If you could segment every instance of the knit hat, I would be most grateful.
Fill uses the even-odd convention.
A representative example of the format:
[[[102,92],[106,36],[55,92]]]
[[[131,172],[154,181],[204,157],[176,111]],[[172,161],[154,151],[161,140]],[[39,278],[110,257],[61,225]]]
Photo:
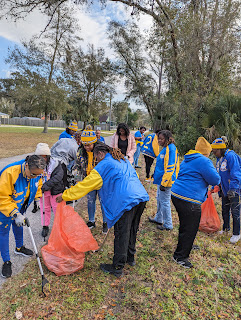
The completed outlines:
[[[218,138],[214,140],[211,145],[212,149],[226,149],[226,145],[223,140],[222,138]]]
[[[69,126],[68,128],[74,131],[77,131],[78,130],[78,126],[76,121],[72,121]]]
[[[199,152],[204,155],[209,154],[212,150],[212,148],[209,142],[203,137],[199,137],[197,141],[195,146],[195,150]]]
[[[36,155],[51,155],[50,149],[47,143],[38,143],[36,147],[36,149],[34,153]]]
[[[89,125],[87,125],[85,129],[84,131],[83,129],[81,136],[81,140],[82,144],[91,144],[96,142],[97,140],[96,134],[95,131],[93,131],[91,126]]]

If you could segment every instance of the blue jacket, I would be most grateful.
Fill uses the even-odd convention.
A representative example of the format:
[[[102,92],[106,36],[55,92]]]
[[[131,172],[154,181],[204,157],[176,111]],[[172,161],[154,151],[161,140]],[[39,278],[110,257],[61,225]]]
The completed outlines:
[[[176,146],[172,143],[165,147],[163,148],[158,156],[156,161],[156,165],[154,173],[154,184],[161,185],[165,187],[171,187],[172,185],[175,181],[178,175],[179,169],[179,159],[178,152]]]
[[[216,168],[221,178],[221,182],[222,190],[225,196],[227,196],[227,192],[230,190],[234,190],[238,193],[241,194],[241,159],[239,155],[238,155],[232,150],[227,149],[224,155],[224,157],[220,158],[217,159]]]
[[[100,136],[100,140],[99,138],[98,141],[105,143],[105,141],[104,137]]]
[[[100,161],[97,165],[85,179],[69,189],[65,190],[62,196],[65,201],[78,199],[84,196],[92,190],[99,190],[99,193],[102,204],[107,220],[108,228],[111,228],[121,217],[125,212],[130,210],[141,202],[149,201],[149,197],[145,189],[138,178],[135,170],[132,166],[129,161],[120,160],[122,161],[115,160],[108,152],[102,161]]]
[[[61,133],[59,137],[59,140],[63,138],[68,138],[72,139],[73,138],[70,134],[65,131]]]
[[[145,139],[142,146],[141,147],[141,151],[143,154],[152,158],[156,158],[158,156],[159,152],[159,148],[157,136],[154,132],[153,134],[149,134]]]
[[[180,170],[177,178],[171,189],[171,195],[183,200],[190,202],[201,204],[206,200],[208,187],[210,185],[216,185],[220,183],[220,178],[211,160],[207,158],[200,153],[194,150],[190,150],[184,157],[184,159],[180,166]]]
[[[19,212],[23,213],[34,199],[40,197],[42,194],[41,190],[42,184],[42,180],[41,176],[32,179],[28,179],[25,174],[25,159],[17,162],[10,164],[1,170],[0,175],[0,212],[8,217],[14,214],[19,214]],[[23,207],[24,202],[27,198],[26,195],[29,195],[29,199],[27,204]]]

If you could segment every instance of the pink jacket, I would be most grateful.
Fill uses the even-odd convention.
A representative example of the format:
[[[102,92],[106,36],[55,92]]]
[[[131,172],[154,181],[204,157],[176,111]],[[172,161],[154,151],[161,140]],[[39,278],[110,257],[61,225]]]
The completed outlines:
[[[132,164],[134,161],[134,154],[136,150],[136,144],[134,136],[130,133],[128,137],[128,143],[127,152],[126,154],[129,158],[130,163]],[[118,140],[119,136],[115,133],[112,137],[111,139],[110,146],[113,148],[118,148]]]

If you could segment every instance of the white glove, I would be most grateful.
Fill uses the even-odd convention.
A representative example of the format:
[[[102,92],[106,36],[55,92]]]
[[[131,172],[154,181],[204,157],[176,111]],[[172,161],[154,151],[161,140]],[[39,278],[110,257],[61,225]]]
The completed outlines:
[[[24,217],[21,213],[16,216],[18,217],[15,217],[15,222],[18,227],[26,225],[25,224],[25,218]]]

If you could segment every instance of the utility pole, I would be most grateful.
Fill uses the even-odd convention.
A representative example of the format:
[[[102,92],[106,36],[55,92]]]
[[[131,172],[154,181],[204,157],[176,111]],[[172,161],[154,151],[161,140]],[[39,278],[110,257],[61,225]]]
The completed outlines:
[[[110,98],[109,113],[109,131],[111,131],[111,113],[112,99],[112,93],[110,93]]]

